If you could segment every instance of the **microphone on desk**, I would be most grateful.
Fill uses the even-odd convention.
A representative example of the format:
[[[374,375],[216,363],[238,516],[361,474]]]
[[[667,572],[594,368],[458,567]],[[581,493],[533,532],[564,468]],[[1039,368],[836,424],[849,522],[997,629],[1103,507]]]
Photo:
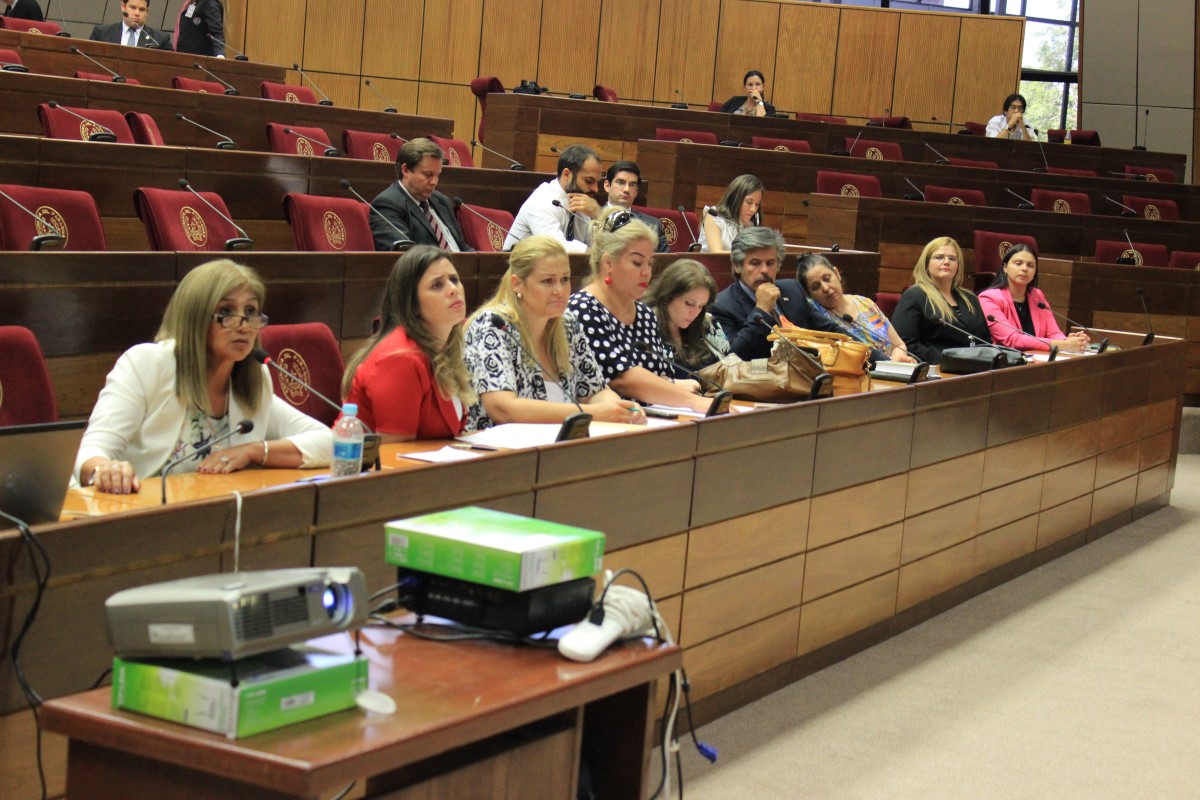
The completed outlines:
[[[0,62],[0,71],[20,73],[28,73],[29,69],[25,65],[11,62]]]
[[[409,238],[408,234],[397,226],[357,192],[347,179],[341,179],[339,185],[363,203],[367,205],[369,212],[374,214],[397,233],[401,237],[394,241],[390,249],[395,252],[405,252],[416,244]]]
[[[521,171],[525,170],[524,165],[517,161],[483,144],[475,139],[471,139],[471,146],[477,146],[489,153],[493,154],[510,163],[509,169],[515,171]]]
[[[249,61],[250,59],[243,52],[236,49],[220,38],[210,33],[206,35],[208,39],[222,47],[232,50],[236,55],[234,60],[243,61]]]
[[[42,251],[61,250],[65,244],[66,238],[59,229],[48,221],[42,218],[4,191],[0,191],[0,196],[10,202],[35,220],[35,234],[31,240],[29,251]],[[49,229],[53,233],[38,234],[39,226]]]
[[[60,19],[60,24],[61,30],[55,34],[57,37],[71,38],[71,34],[66,31],[66,24],[65,15],[62,9],[62,4],[60,3],[55,5]]]
[[[397,113],[397,109],[391,101],[387,98],[377,89],[374,86],[370,79],[364,79],[365,85],[385,103],[384,113]]]
[[[636,349],[644,353],[653,353],[699,382],[707,384],[717,390],[706,412],[705,417],[717,416],[728,413],[730,404],[733,398],[732,392],[724,390],[722,386],[692,370],[685,365],[670,357],[664,349],[655,347],[642,340],[635,340],[633,344]]]
[[[309,143],[319,148],[324,148],[324,157],[336,157],[342,155],[338,149],[303,134],[291,128],[286,127],[282,129],[285,134],[294,136]]]
[[[161,505],[165,505],[167,501],[166,487],[168,474],[174,467],[185,461],[195,457],[199,454],[210,452],[215,445],[238,435],[245,435],[254,430],[254,423],[247,418],[237,423],[233,429],[223,435],[192,449],[192,451],[167,463],[160,472],[161,478]]]
[[[1023,329],[1017,328],[1006,321],[998,318],[993,315],[988,315],[986,318],[989,323],[994,323],[999,324],[1015,332],[1035,339],[1044,343],[1051,344],[1051,340],[1043,337],[1039,337],[1031,334],[1026,333]],[[993,343],[993,346],[1001,346]]]
[[[1137,265],[1137,258],[1133,255],[1123,254],[1115,260],[1116,264],[1131,266]],[[1122,230],[1130,249],[1128,252],[1132,252],[1136,254],[1136,248],[1133,243],[1127,229]]]
[[[490,225],[493,225],[500,230],[505,233],[506,237],[511,235],[511,231],[492,220],[465,203],[461,198],[457,196],[451,199],[452,205],[456,212],[461,208],[485,221]]]
[[[68,51],[73,54],[78,55],[83,57],[93,64],[112,76],[111,80],[115,83],[126,83],[126,78],[108,67],[101,62],[82,51],[77,46],[70,46]]]
[[[192,66],[226,87],[224,94],[228,96],[237,96],[241,94],[234,86],[203,66],[198,62],[193,62]]]
[[[88,141],[97,142],[112,143],[117,141],[117,136],[113,131],[100,123],[84,116],[60,104],[55,100],[51,100],[46,104],[53,109],[58,109],[82,121],[87,122],[101,129],[89,134]]]
[[[1143,307],[1143,311],[1146,319],[1148,332],[1142,342],[1142,346],[1150,345],[1154,340],[1155,336],[1152,325],[1152,321],[1150,317],[1142,286],[1137,286],[1136,291]]]
[[[832,155],[841,156],[848,156],[852,155],[854,149],[862,135],[862,131],[859,131],[851,145],[848,149],[837,149],[830,151]]]
[[[1137,217],[1139,216],[1136,210],[1124,204],[1117,201],[1105,193],[1101,198],[1123,209],[1121,216],[1128,217]]]
[[[934,163],[941,164],[950,164],[951,162],[948,158],[927,142],[922,142],[924,146],[935,154],[938,158]]]
[[[756,316],[755,320],[770,331],[778,336],[778,340],[782,342],[795,353],[800,355],[807,360],[815,367],[825,373],[825,368],[817,358],[788,339],[781,327],[768,321],[760,316]],[[810,395],[811,398],[816,395]]]
[[[581,213],[572,211],[564,204],[556,198],[551,201],[552,205],[566,211],[574,216],[588,226],[590,226],[594,221],[593,219]]]
[[[1049,173],[1049,166],[1043,143],[1040,139],[1034,139],[1037,141],[1043,162],[1043,167],[1033,169],[1034,172],[1041,173]]]
[[[828,251],[835,253],[840,251],[840,245],[829,232],[822,222],[816,220],[816,224],[820,231],[832,243]],[[806,199],[801,202],[806,209],[810,209],[809,201]],[[817,219],[810,213],[808,218],[810,223]]]
[[[1148,150],[1146,146],[1148,137],[1148,123],[1151,109],[1147,107],[1144,111],[1144,122],[1142,144],[1140,145],[1135,144],[1132,150],[1139,151],[1143,151]]]
[[[293,63],[293,69],[299,73],[302,79],[310,84],[323,99],[318,102],[318,105],[327,106],[333,106],[334,104],[312,79],[308,77],[304,71],[300,67],[298,63]]]
[[[1025,198],[1005,186],[1004,191],[1020,200],[1021,202],[1017,208],[1029,210],[1036,208],[1030,199]]]
[[[1115,177],[1121,177],[1126,179],[1144,181],[1148,180],[1148,175],[1137,173],[1130,173],[1118,171],[1109,171],[1108,174]]]
[[[1090,336],[1095,334],[1090,328],[1072,320],[1068,317],[1054,310],[1044,302],[1039,302],[1036,306],[1040,309],[1050,311],[1053,315],[1086,332]],[[1108,338],[1102,338],[1096,353],[1099,354],[1105,352],[1109,346],[1110,342]]]
[[[901,176],[905,183],[907,183],[916,193],[916,195],[908,194],[903,195],[903,199],[910,200],[919,200],[924,201],[926,198],[924,192],[920,189],[909,179],[907,177]]]
[[[695,252],[701,249],[701,244],[698,239],[697,233],[692,230],[688,221],[687,214],[685,206],[681,204],[676,209],[680,214],[683,220],[686,229],[692,241],[688,248],[688,252]]]
[[[217,149],[235,149],[236,145],[234,141],[225,135],[190,119],[181,113],[175,113],[175,120],[183,121],[218,137],[219,141],[213,146]]]
[[[240,226],[192,187],[189,181],[185,178],[180,178],[177,183],[181,188],[191,193],[207,206],[222,219],[227,222],[237,231],[240,236],[226,240],[223,249],[227,251],[236,251],[249,250],[253,248],[254,242]]]
[[[579,412],[569,416],[563,421],[555,441],[559,442],[589,437],[590,423],[594,417],[583,410],[573,392],[567,395]],[[491,313],[488,318],[490,325],[503,332],[538,368],[545,376],[545,371],[540,362],[511,329],[508,320],[498,313]]]

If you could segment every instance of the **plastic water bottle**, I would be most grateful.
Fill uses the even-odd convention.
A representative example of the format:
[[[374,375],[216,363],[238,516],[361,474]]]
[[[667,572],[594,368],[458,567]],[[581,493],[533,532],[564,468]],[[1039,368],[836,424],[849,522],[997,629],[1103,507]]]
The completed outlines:
[[[1070,129],[1065,132],[1064,143],[1068,145],[1072,144],[1072,133]]]
[[[353,403],[344,403],[341,416],[332,429],[333,440],[331,473],[333,477],[358,475],[361,471],[361,467],[364,441],[364,431],[362,423],[357,417],[357,405]]]

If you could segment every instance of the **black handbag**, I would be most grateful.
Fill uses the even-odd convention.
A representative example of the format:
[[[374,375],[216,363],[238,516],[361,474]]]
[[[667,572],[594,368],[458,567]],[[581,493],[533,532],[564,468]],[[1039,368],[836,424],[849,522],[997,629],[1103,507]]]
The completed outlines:
[[[968,347],[948,348],[943,350],[939,368],[940,372],[966,375],[1027,364],[1025,357],[1018,352],[985,345],[977,345]]]

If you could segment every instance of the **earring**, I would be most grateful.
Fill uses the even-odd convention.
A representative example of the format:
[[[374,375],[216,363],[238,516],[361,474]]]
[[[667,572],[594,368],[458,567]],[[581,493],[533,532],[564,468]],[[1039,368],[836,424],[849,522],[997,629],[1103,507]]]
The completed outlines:
[[[518,300],[523,300],[523,296],[520,292],[516,292],[516,296]]]
[[[612,277],[610,276],[605,276],[604,280],[603,282],[607,285],[611,286],[613,282]]]

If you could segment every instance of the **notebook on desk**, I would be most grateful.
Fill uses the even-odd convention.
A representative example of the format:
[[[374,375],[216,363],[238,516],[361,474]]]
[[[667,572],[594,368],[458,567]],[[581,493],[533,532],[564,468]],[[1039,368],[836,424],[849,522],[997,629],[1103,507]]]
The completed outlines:
[[[59,520],[86,421],[78,421],[0,427],[0,510],[31,525]]]

